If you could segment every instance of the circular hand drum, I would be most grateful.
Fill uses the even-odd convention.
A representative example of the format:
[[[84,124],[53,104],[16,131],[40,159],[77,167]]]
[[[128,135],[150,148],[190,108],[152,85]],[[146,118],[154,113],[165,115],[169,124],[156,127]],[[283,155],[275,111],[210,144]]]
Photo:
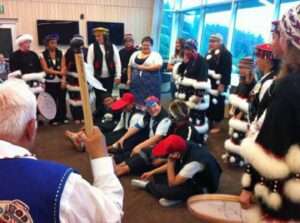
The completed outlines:
[[[55,118],[57,111],[56,103],[51,95],[45,92],[41,92],[38,97],[37,100],[37,105],[38,109],[42,116],[44,116],[46,119],[51,120]]]
[[[190,197],[187,202],[188,208],[193,215],[199,219],[209,223],[241,223],[245,222],[246,210],[242,209],[239,200],[238,196],[229,195],[215,194],[209,195],[198,195]]]

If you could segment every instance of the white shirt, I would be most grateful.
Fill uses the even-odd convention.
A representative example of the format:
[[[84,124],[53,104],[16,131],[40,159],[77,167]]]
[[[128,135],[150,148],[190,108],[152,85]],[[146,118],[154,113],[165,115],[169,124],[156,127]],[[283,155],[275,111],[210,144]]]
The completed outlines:
[[[154,120],[152,117],[149,122],[149,130],[150,128],[149,137],[151,137],[156,135],[159,136],[166,136],[168,133],[170,127],[172,123],[170,119],[169,118],[165,118],[161,120],[157,126],[156,130],[157,131],[153,132],[153,126]],[[135,127],[140,128],[145,128],[145,126],[144,119],[142,118],[140,119],[139,119],[135,126]]]
[[[175,56],[174,54],[171,58],[170,56],[168,63],[172,65],[174,65],[178,63],[182,63],[183,59],[184,58],[178,55]]]
[[[180,170],[179,175],[183,177],[188,179],[192,179],[196,173],[200,172],[204,170],[204,168],[203,164],[200,163],[196,161],[191,161],[193,162],[188,163]]]
[[[80,176],[79,174],[71,173],[66,182],[60,201],[60,222],[63,223],[116,223],[120,223],[123,215],[123,198],[124,194],[123,189],[117,177],[115,176],[113,168],[112,158],[108,157],[103,157],[91,161],[92,172],[94,177],[94,184],[93,186]],[[30,153],[29,151],[21,147],[0,140],[0,159],[19,157],[27,157],[32,159],[36,159]]]
[[[117,131],[123,129],[133,128],[138,122],[139,120],[143,119],[143,114],[139,113],[136,113],[132,115],[130,122],[129,121],[129,118],[131,114],[130,112],[122,112],[120,120],[117,125],[114,129],[113,131]],[[127,123],[129,122],[129,125]]]
[[[163,64],[163,60],[160,54],[156,52],[152,51],[146,60],[145,59],[144,65],[158,65],[162,66]],[[140,53],[141,55],[141,51],[138,51],[134,52],[130,58],[129,62],[129,66],[136,66],[135,59]]]
[[[115,77],[116,79],[120,79],[121,77],[121,63],[118,49],[117,48],[114,44],[113,46],[114,56],[114,61],[116,68],[116,72]],[[87,59],[87,63],[93,66],[94,68],[94,46],[95,45],[91,44],[88,49]],[[107,64],[105,59],[103,59],[102,71],[102,75],[101,78],[106,78],[110,76]],[[103,44],[99,44],[101,51],[103,55],[103,58],[105,58],[105,51],[104,46]]]

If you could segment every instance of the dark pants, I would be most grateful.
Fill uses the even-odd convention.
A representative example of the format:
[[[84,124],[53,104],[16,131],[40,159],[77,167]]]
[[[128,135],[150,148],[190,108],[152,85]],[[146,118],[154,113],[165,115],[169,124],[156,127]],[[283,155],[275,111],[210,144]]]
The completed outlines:
[[[217,123],[222,121],[224,118],[225,103],[225,99],[223,95],[219,95],[218,97],[213,97],[211,96],[210,106],[208,112],[208,116],[210,123],[217,122]],[[217,103],[215,105],[213,102],[213,98],[217,99]]]
[[[96,99],[96,118],[100,120],[103,116],[105,113],[106,109],[103,103],[105,98],[109,96],[111,96],[113,88],[114,80],[114,78],[113,77],[109,77],[107,78],[102,78],[98,79],[102,84],[105,89],[107,90],[106,92],[98,90],[94,88]]]
[[[150,148],[142,151],[138,154],[131,157],[126,160],[125,161],[128,166],[129,166],[130,170],[131,173],[136,174],[140,174],[150,170],[154,168],[154,167],[152,163],[154,159],[153,160],[152,152],[152,148]]]
[[[158,175],[154,175],[154,180],[147,184],[146,189],[146,190],[158,199],[163,198],[170,200],[180,200],[184,201],[188,199],[191,196],[202,193],[202,189],[196,189],[198,188],[189,181],[189,180],[182,184],[177,186],[171,187],[168,184],[167,174],[160,174]]]
[[[66,90],[61,88],[61,84],[59,83],[49,83],[47,81],[45,85],[46,87],[45,91],[51,95],[55,101],[57,108],[57,112],[55,118],[51,121],[63,122],[66,118]]]
[[[141,131],[124,141],[123,149],[118,153],[114,155],[114,159],[117,164],[122,162],[128,159],[129,158],[132,151],[135,146],[141,143],[147,139],[148,139],[149,135],[149,131],[147,130],[141,130]]]
[[[74,106],[70,105],[70,109],[72,116],[74,120],[78,120],[79,121],[84,119],[83,114],[83,110],[81,105],[79,106]]]
[[[127,131],[126,129],[121,129],[117,131],[104,133],[106,139],[106,143],[108,146],[112,145],[122,137]]]
[[[174,81],[172,79],[170,83],[170,88],[172,99],[175,99],[176,86]]]

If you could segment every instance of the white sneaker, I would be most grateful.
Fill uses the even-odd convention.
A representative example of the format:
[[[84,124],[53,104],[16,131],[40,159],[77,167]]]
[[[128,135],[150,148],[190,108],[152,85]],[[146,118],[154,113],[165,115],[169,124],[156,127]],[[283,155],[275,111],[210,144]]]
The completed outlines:
[[[131,181],[131,185],[141,189],[145,189],[147,185],[149,182],[150,181],[145,181],[136,179],[132,179]]]
[[[159,199],[159,204],[164,207],[171,207],[181,203],[183,202],[179,200],[169,200],[164,198],[160,198],[162,199]]]

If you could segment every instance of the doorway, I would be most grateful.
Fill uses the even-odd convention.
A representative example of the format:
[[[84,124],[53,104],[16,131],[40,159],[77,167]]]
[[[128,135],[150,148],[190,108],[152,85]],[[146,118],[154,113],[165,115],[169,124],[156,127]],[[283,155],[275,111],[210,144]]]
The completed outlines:
[[[16,21],[6,20],[1,20],[0,18],[0,54],[4,54],[5,58],[9,58],[9,56],[12,52],[14,49],[14,43],[16,36]]]

